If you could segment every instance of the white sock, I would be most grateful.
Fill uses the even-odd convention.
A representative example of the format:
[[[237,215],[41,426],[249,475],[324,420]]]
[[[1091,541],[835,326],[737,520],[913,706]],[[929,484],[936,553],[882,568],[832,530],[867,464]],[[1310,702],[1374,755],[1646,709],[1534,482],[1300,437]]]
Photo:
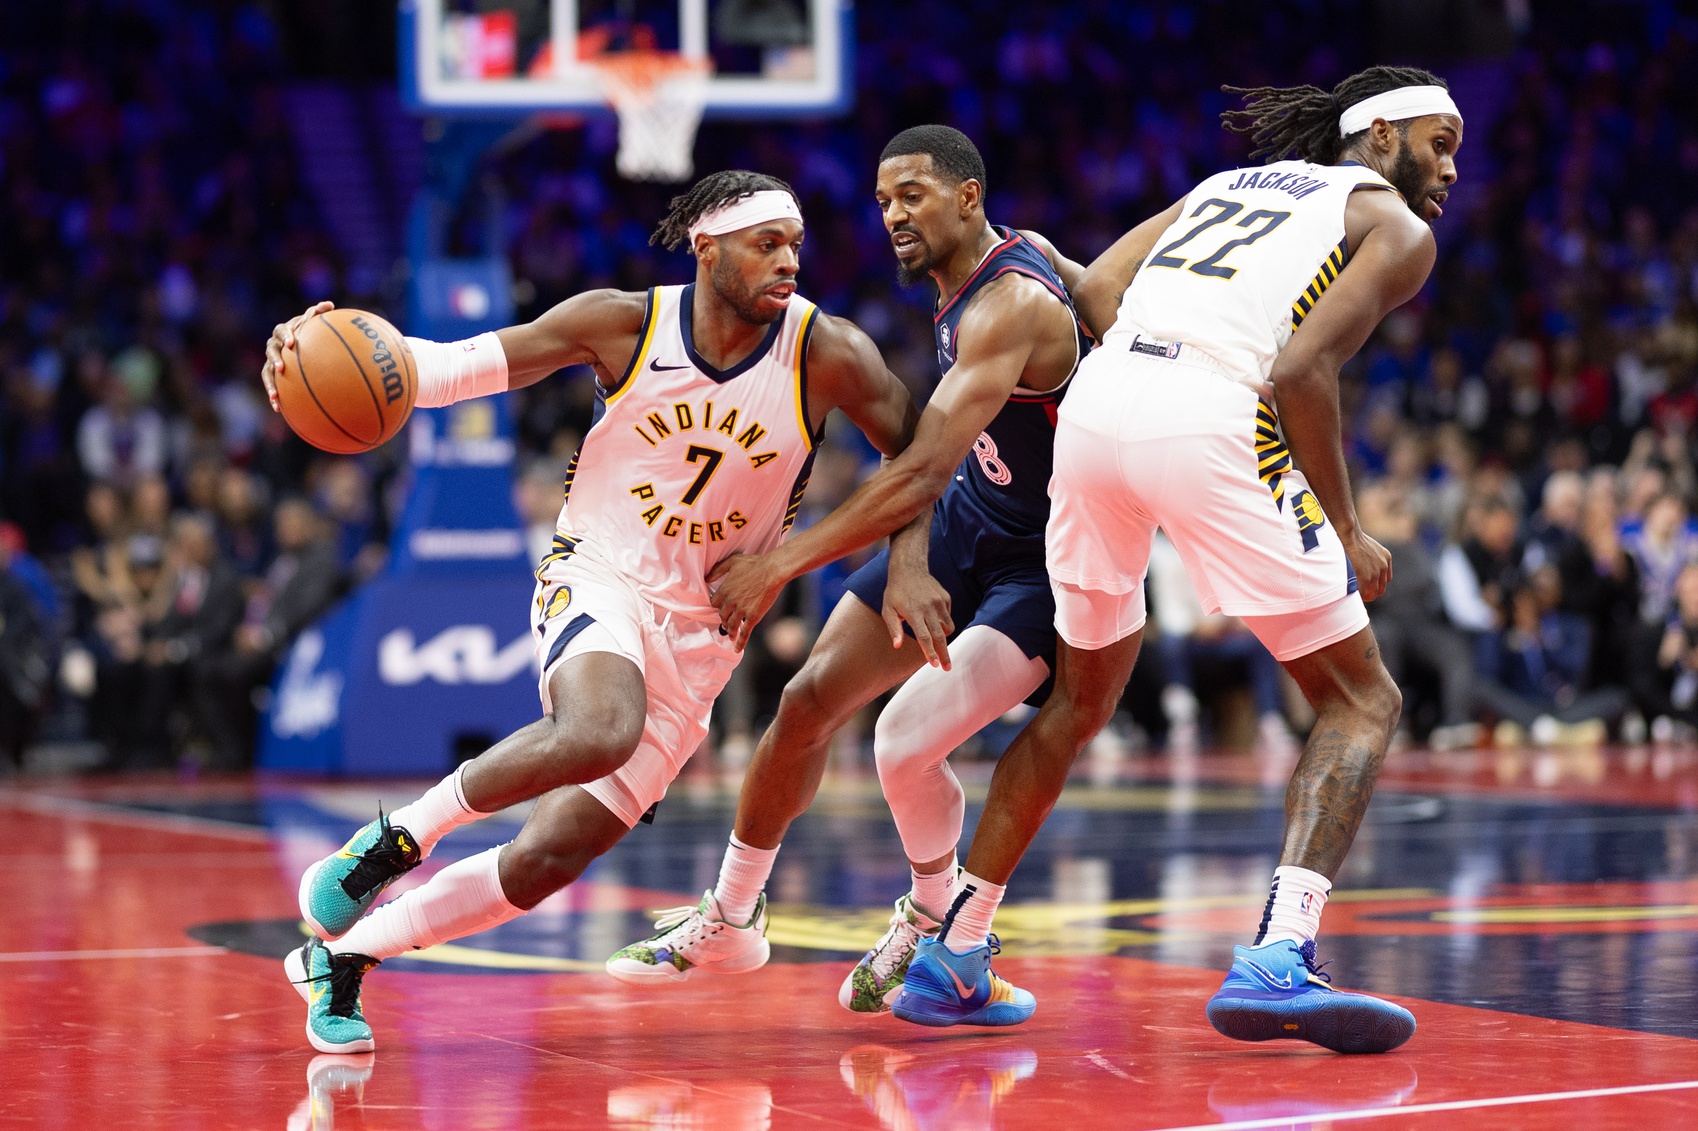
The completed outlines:
[[[462,763],[453,772],[415,801],[389,814],[390,824],[405,828],[418,841],[422,858],[428,855],[442,837],[456,828],[479,820],[490,814],[474,811],[465,800],[461,779],[468,763]]]
[[[978,947],[986,944],[994,915],[1006,891],[1005,885],[994,884],[970,873],[962,872],[956,886],[956,894],[943,935],[943,942],[953,953],[964,954]]]
[[[778,848],[762,849],[746,845],[733,835],[730,839],[714,891],[723,920],[734,925],[744,925],[752,918],[757,901],[771,873]]]
[[[356,953],[382,960],[486,930],[525,913],[507,900],[499,880],[499,846],[447,866],[423,885],[375,908],[338,941],[327,944],[333,953]]]
[[[1281,940],[1289,940],[1301,944],[1317,937],[1322,912],[1332,885],[1327,878],[1313,871],[1295,866],[1279,866],[1275,871],[1268,901],[1254,946]]]
[[[923,874],[911,868],[912,883],[911,900],[919,909],[932,918],[941,920],[954,901],[957,870],[958,866],[956,857],[952,854],[948,863],[939,873]]]

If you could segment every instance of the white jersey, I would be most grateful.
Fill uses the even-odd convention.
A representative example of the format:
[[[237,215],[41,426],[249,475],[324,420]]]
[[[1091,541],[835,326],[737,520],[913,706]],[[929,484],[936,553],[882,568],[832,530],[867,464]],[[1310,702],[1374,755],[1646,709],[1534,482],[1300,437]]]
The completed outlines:
[[[819,309],[797,294],[749,357],[727,370],[718,370],[696,353],[691,332],[692,285],[651,288],[637,350],[616,389],[599,392],[597,417],[567,472],[554,549],[538,569],[571,554],[584,554],[616,569],[653,605],[697,619],[716,619],[705,578],[717,562],[735,553],[762,553],[777,545],[793,521],[811,469],[815,440],[808,423],[806,352]]]
[[[1357,188],[1391,189],[1390,183],[1364,166],[1283,161],[1256,168],[1232,170],[1205,179],[1186,197],[1179,220],[1163,232],[1126,291],[1104,347],[1123,335],[1128,349],[1134,334],[1167,345],[1180,344],[1207,356],[1232,377],[1254,387],[1266,380],[1278,352],[1344,266],[1348,257],[1344,221],[1347,200]]]

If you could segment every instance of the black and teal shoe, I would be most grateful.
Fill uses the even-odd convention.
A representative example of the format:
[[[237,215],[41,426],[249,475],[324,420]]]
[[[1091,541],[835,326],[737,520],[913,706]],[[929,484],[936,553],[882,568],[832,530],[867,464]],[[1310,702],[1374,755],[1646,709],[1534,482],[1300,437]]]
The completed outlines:
[[[299,907],[304,920],[321,939],[336,940],[348,931],[393,881],[418,865],[422,857],[417,841],[405,828],[391,825],[380,810],[379,818],[356,833],[341,850],[307,868],[299,886]]]
[[[313,938],[284,958],[285,974],[308,1005],[306,1032],[310,1044],[320,1052],[338,1054],[369,1052],[375,1047],[371,1028],[360,1011],[360,994],[363,975],[380,963],[366,955],[331,953],[320,939]]]

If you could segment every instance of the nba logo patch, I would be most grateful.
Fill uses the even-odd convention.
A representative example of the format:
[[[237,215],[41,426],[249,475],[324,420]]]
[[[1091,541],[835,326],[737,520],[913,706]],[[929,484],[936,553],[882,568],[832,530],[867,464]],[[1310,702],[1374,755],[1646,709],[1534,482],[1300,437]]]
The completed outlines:
[[[1304,914],[1310,913],[1313,902],[1313,893],[1306,892],[1301,895],[1300,908]]]
[[[939,328],[940,339],[943,350],[948,351],[951,347],[951,335],[950,328],[946,323]]]

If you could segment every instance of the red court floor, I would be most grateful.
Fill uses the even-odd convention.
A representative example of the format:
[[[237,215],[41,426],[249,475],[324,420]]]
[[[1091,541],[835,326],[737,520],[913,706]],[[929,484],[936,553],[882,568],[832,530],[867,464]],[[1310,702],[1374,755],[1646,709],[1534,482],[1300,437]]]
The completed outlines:
[[[388,963],[366,978],[365,1008],[380,1046],[373,1056],[316,1056],[302,1036],[303,1007],[276,958],[300,940],[293,893],[300,869],[420,783],[24,779],[0,791],[0,1126],[59,1128],[600,1128],[723,1131],[770,1128],[1005,1129],[1094,1128],[1687,1128],[1698,1126],[1698,754],[1666,750],[1395,756],[1324,923],[1322,946],[1340,985],[1392,995],[1416,1012],[1421,1028],[1407,1047],[1385,1056],[1346,1058],[1298,1043],[1234,1044],[1209,1029],[1201,1006],[1258,916],[1279,822],[1279,768],[1247,758],[1142,759],[1069,791],[1013,884],[998,925],[1005,947],[998,970],[1038,995],[1036,1017],[1012,1031],[931,1030],[845,1013],[834,999],[847,965],[877,936],[906,875],[894,833],[869,781],[836,779],[787,842],[772,884],[774,963],[746,977],[699,978],[674,989],[628,989],[598,972],[605,954],[646,932],[646,910],[693,901],[715,873],[734,798],[725,784],[695,777],[579,884],[491,936]],[[447,839],[423,871],[512,836],[518,816],[503,815]]]

